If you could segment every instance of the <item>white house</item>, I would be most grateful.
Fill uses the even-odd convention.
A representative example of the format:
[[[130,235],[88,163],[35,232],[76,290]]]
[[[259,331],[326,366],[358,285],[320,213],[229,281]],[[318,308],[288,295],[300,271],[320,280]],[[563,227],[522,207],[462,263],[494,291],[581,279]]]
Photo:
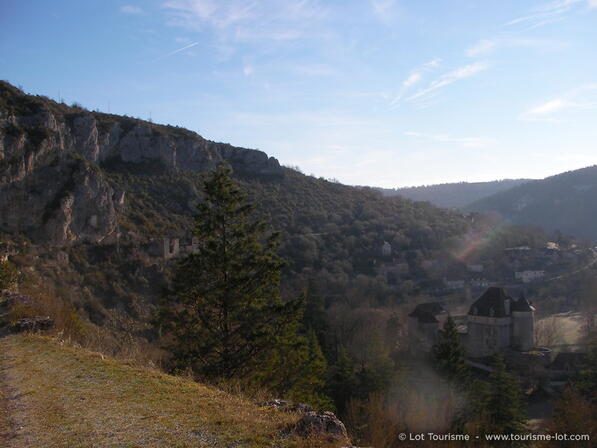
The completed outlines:
[[[481,264],[471,264],[467,265],[468,272],[480,273],[484,271],[484,266]]]
[[[445,279],[443,280],[444,286],[448,289],[452,290],[463,289],[465,286],[465,281],[463,280],[451,280]]]
[[[545,270],[526,270],[524,271],[519,271],[515,272],[515,278],[522,281],[524,283],[529,283],[536,280],[545,277]]]
[[[390,256],[392,253],[392,248],[390,244],[388,242],[384,241],[381,251],[383,256]]]

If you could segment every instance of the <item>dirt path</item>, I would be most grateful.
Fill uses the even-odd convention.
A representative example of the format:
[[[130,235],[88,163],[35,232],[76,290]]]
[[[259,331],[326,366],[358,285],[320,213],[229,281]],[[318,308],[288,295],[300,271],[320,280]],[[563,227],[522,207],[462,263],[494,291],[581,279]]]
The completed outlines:
[[[5,383],[1,377],[0,380],[0,446],[6,447],[10,447],[10,441],[14,436],[13,424],[10,418],[9,401],[9,391],[5,389]],[[0,371],[0,376],[2,375],[2,371]]]
[[[15,437],[17,424],[12,420],[11,403],[13,396],[13,391],[10,390],[6,377],[7,370],[5,366],[7,362],[2,359],[6,357],[5,347],[1,345],[1,340],[8,335],[8,331],[5,326],[5,314],[6,310],[1,298],[0,301],[0,446],[5,447],[11,447],[11,440]]]
[[[36,446],[31,438],[27,433],[28,425],[23,421],[23,417],[28,414],[22,399],[24,394],[14,387],[14,379],[11,373],[18,361],[15,357],[10,339],[6,331],[3,328],[0,332],[0,414],[1,418],[0,425],[0,441],[2,447],[11,448],[16,448],[32,446]]]

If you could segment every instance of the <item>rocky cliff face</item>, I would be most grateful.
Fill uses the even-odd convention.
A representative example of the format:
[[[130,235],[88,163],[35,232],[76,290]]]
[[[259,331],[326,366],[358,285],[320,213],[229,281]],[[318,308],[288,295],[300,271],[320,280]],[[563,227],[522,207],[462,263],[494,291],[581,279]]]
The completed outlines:
[[[46,98],[27,95],[9,84],[0,82],[0,232],[26,235],[35,241],[59,245],[79,240],[99,242],[114,236],[117,231],[118,213],[125,203],[127,193],[107,180],[104,168],[115,165],[141,169],[149,162],[166,170],[208,171],[223,161],[229,162],[237,173],[249,176],[283,177],[283,171],[277,160],[261,152],[209,141],[192,132],[179,128],[158,125],[129,118],[92,112],[59,104]]]

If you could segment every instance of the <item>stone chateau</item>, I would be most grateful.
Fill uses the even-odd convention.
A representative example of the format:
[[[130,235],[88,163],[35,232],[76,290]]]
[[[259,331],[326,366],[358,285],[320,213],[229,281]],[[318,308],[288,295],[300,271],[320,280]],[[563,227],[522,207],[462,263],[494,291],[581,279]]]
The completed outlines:
[[[534,314],[535,310],[524,297],[517,299],[510,297],[503,288],[490,287],[471,305],[467,315],[463,317],[455,317],[463,345],[469,357],[474,358],[480,358],[493,355],[498,352],[509,350],[524,352],[531,351],[535,347],[534,332]],[[434,343],[449,314],[439,302],[420,303],[409,316],[409,332],[410,346],[418,350],[429,351]]]

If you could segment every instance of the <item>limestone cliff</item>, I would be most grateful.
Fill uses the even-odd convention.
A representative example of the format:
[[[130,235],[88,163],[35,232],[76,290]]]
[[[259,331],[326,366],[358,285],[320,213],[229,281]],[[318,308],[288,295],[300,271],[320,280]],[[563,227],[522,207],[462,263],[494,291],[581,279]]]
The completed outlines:
[[[113,166],[142,170],[157,165],[163,170],[187,170],[200,172],[210,170],[223,161],[229,162],[237,173],[249,176],[283,177],[283,171],[277,160],[260,151],[238,148],[226,144],[211,142],[192,132],[181,128],[159,125],[131,118],[88,111],[78,107],[69,107],[44,97],[27,95],[6,82],[0,82],[0,232],[25,235],[35,241],[59,245],[80,240],[99,242],[117,233],[118,213],[126,201],[126,192],[107,180],[103,168]]]

